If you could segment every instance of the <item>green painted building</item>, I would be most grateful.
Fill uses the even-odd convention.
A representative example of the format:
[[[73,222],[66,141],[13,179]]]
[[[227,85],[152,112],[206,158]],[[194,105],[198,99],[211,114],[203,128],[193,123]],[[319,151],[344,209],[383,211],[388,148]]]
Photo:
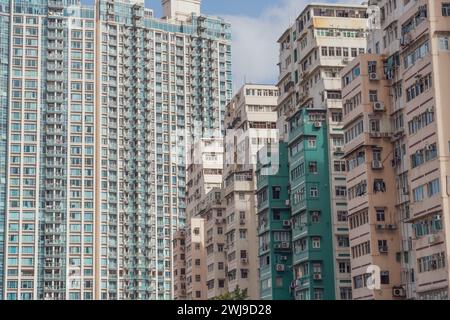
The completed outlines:
[[[293,277],[291,288],[296,300],[335,300],[332,230],[331,199],[329,184],[328,147],[327,132],[326,111],[302,108],[288,119],[289,125],[288,151],[289,157],[290,201],[292,223]]]
[[[259,158],[266,156],[263,161],[258,161],[257,169],[256,173],[257,177],[258,223],[259,249],[259,264],[260,296],[261,300],[288,300],[293,299],[290,288],[292,283],[293,275],[292,268],[291,215],[289,205],[289,175],[288,152],[287,143],[282,142],[278,145],[274,145],[263,149],[259,152]]]

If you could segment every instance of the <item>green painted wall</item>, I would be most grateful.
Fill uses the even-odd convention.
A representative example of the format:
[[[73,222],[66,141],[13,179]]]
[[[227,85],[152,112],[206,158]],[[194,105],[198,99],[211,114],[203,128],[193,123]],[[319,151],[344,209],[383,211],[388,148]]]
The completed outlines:
[[[291,189],[290,200],[292,213],[293,263],[294,270],[300,268],[302,272],[293,275],[294,283],[294,290],[296,298],[302,300],[316,299],[335,300],[335,289],[333,259],[331,200],[329,182],[328,145],[326,121],[326,113],[316,110],[300,109],[290,120],[289,151],[290,185]],[[323,117],[323,122],[314,120]],[[319,240],[321,245],[315,245],[319,242],[314,240]],[[312,114],[315,119],[309,119]]]
[[[257,168],[258,228],[259,239],[260,275],[260,298],[263,300],[291,300],[293,297],[290,291],[293,276],[292,271],[292,252],[290,218],[291,218],[289,203],[289,174],[287,144],[282,142],[278,146],[279,161],[277,174],[269,175],[262,174],[263,165],[259,162]],[[286,240],[280,238],[280,233],[287,237]],[[288,244],[283,246],[283,243]]]

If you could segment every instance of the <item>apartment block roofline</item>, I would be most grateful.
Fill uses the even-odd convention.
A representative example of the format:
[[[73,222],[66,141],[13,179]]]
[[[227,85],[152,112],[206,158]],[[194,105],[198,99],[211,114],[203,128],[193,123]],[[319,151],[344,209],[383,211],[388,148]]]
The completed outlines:
[[[309,9],[315,7],[324,8],[322,7],[335,8],[345,8],[364,9],[368,8],[368,3],[366,2],[361,3],[363,4],[357,4],[335,3],[326,3],[314,2],[306,5],[301,12],[297,17],[295,20],[296,21]],[[277,41],[277,43],[281,43],[283,38],[284,38],[289,34],[292,29],[292,26],[295,25],[295,22],[288,27],[286,29],[282,35],[281,35]]]
[[[323,7],[334,8],[345,8],[364,9],[368,9],[368,5],[365,1],[361,4],[356,4],[336,3],[318,3],[314,2],[306,5],[299,15],[297,16],[296,21],[304,14],[307,10],[308,9],[316,7],[323,8]]]
[[[279,38],[277,41],[277,43],[281,43],[283,38],[285,38],[289,33],[290,35],[290,32],[292,28],[292,23],[284,32]]]

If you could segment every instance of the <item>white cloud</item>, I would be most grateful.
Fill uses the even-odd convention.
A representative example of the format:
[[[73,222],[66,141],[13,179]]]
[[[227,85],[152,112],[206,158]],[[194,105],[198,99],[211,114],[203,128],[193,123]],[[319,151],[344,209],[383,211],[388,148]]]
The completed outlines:
[[[241,86],[244,82],[275,84],[277,82],[278,70],[278,46],[277,41],[282,34],[295,20],[304,8],[312,0],[281,0],[265,9],[259,16],[255,17],[240,15],[219,15],[232,25],[233,47],[232,46],[233,62],[233,85],[235,90]],[[324,0],[327,2],[336,2],[361,3],[361,0],[352,0],[342,1]]]

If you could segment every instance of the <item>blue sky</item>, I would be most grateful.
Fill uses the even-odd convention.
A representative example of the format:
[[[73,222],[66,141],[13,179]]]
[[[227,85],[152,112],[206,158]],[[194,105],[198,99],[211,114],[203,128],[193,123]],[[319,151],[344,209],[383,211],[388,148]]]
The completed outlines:
[[[265,7],[280,0],[203,0],[202,5],[202,9],[204,13],[217,15],[217,13],[230,15],[231,14],[258,15]],[[153,9],[158,17],[161,16],[161,0],[146,0],[146,6]],[[88,4],[93,3],[93,0],[80,0],[84,3]]]
[[[307,4],[312,2],[345,3],[354,3],[359,4],[364,0],[202,0],[202,14],[224,17],[227,22],[231,23],[233,40],[232,46],[233,64],[233,87],[235,92],[244,82],[262,84],[276,84],[278,75],[278,47],[277,40],[286,29],[296,18]],[[146,6],[153,9],[157,17],[161,17],[161,0],[146,0]],[[94,0],[81,0],[86,3]]]

